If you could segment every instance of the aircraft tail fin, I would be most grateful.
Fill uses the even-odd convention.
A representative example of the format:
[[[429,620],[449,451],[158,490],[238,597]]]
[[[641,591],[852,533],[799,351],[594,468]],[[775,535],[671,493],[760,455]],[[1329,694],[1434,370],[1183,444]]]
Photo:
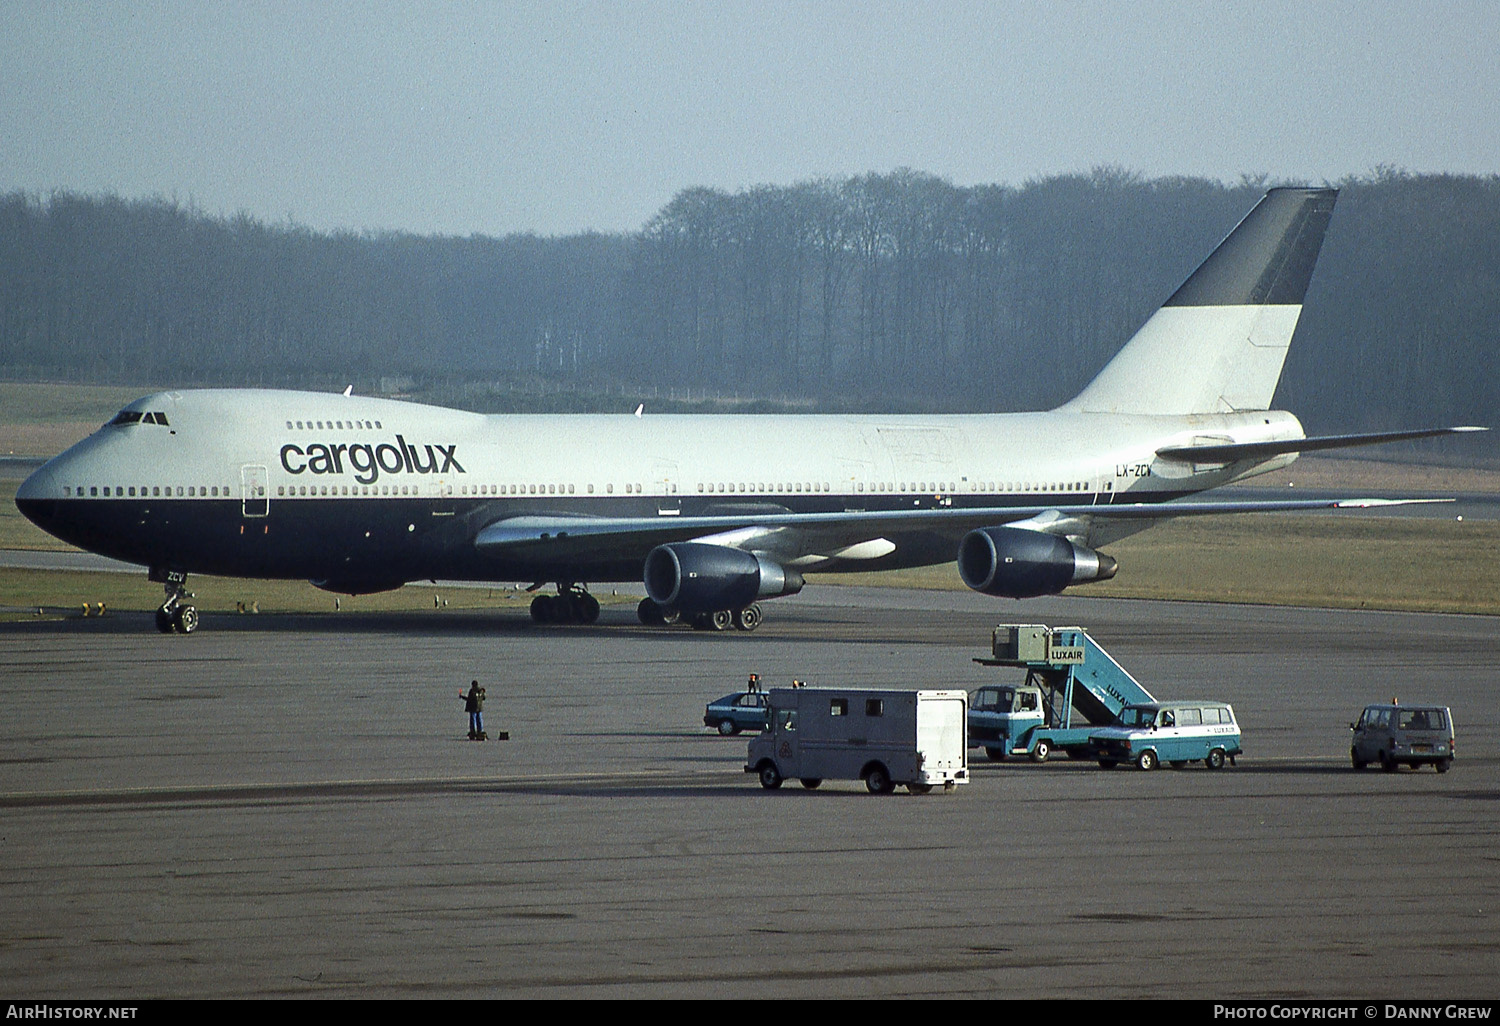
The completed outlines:
[[[1265,196],[1075,399],[1059,408],[1064,411],[1151,414],[1223,413],[1269,409],[1338,192],[1331,188],[1275,188]]]

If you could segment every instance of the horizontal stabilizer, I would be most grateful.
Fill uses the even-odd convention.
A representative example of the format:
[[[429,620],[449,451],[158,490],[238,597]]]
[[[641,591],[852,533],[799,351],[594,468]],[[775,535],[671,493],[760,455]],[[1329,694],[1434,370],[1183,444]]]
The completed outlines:
[[[1262,460],[1286,453],[1317,451],[1409,440],[1446,435],[1485,431],[1489,428],[1474,426],[1460,426],[1404,431],[1323,436],[1276,441],[1179,446],[1171,446],[1157,450],[1157,455],[1164,459],[1193,463],[1229,463],[1244,460]]]

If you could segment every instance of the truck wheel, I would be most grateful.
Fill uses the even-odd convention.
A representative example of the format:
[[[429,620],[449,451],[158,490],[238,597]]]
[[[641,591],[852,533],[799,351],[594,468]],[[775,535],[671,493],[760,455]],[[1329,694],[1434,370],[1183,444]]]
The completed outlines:
[[[1205,760],[1205,765],[1208,769],[1215,770],[1221,769],[1224,765],[1225,761],[1225,753],[1222,749],[1214,748],[1208,755]]]
[[[1041,764],[1046,762],[1050,754],[1050,743],[1044,740],[1039,740],[1030,754],[1030,758],[1034,763]]]
[[[813,790],[819,787],[822,782],[822,778],[800,778],[801,785],[806,789]]]
[[[1106,770],[1115,768],[1118,764],[1118,761],[1113,759],[1100,759],[1097,760],[1099,767]]]
[[[1366,761],[1359,758],[1356,750],[1352,749],[1350,755],[1352,768],[1357,771],[1361,771],[1365,769],[1367,764]]]
[[[925,795],[929,793],[933,790],[933,785],[925,783],[909,783],[907,786],[909,791],[913,794],[921,795]]]
[[[732,720],[726,719],[719,722],[717,729],[719,734],[725,736],[731,736],[738,733],[739,729]]]
[[[1386,772],[1394,772],[1399,768],[1399,764],[1392,759],[1387,752],[1380,752],[1379,759],[1382,770]]]
[[[1159,761],[1155,751],[1148,749],[1139,754],[1136,760],[1136,764],[1142,771],[1151,771],[1157,767]]]
[[[988,757],[994,761],[1005,761],[1007,753],[1004,748],[987,747],[985,750]]]
[[[888,772],[883,765],[877,764],[867,770],[864,777],[868,792],[876,794],[888,794],[892,792],[894,787]]]
[[[1435,770],[1439,773],[1446,773],[1449,769],[1451,765],[1451,760],[1443,759],[1434,763]]]
[[[765,761],[759,767],[759,780],[762,787],[768,790],[775,790],[781,786],[783,779],[773,762]]]

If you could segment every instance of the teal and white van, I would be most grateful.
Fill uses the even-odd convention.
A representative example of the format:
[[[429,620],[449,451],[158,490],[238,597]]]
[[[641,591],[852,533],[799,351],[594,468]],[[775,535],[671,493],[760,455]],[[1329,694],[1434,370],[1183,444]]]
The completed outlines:
[[[1090,737],[1090,753],[1103,768],[1111,768],[1130,761],[1143,770],[1151,770],[1164,761],[1176,769],[1194,761],[1202,761],[1209,769],[1218,769],[1241,753],[1241,734],[1231,705],[1216,701],[1190,700],[1186,701],[1166,701],[1128,705],[1120,712],[1120,726],[1097,729]]]

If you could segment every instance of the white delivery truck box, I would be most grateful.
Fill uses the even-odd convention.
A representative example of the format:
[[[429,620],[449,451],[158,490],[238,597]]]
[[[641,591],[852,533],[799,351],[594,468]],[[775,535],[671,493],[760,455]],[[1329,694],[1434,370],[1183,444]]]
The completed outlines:
[[[744,771],[757,775],[763,788],[777,789],[785,778],[798,779],[806,788],[815,788],[826,779],[862,779],[872,793],[888,793],[900,784],[914,793],[928,793],[935,785],[950,789],[967,781],[967,693],[962,690],[887,690],[794,688],[770,690],[769,729],[750,742]]]

